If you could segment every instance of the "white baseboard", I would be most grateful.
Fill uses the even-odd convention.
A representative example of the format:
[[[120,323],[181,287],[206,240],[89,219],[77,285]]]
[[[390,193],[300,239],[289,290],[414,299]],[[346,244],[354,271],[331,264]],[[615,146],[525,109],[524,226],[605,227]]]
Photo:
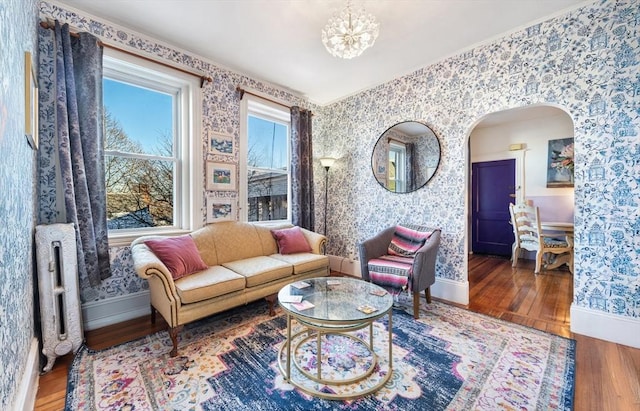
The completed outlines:
[[[95,301],[82,304],[83,320],[84,330],[91,330],[118,323],[150,314],[150,302],[149,291],[145,290],[140,292],[103,300]]]
[[[9,410],[20,411],[30,411],[34,409],[39,382],[39,340],[33,337],[24,372],[22,376],[21,381],[13,401],[13,405],[9,407]]]
[[[467,305],[469,301],[469,284],[467,280],[463,282],[439,278],[436,278],[436,282],[431,288],[431,295],[438,298],[463,305]],[[330,263],[330,267],[332,271],[338,271],[345,274],[361,278],[360,264],[358,260],[350,261],[346,258],[341,256],[329,255]]]
[[[330,267],[332,271],[337,271],[348,275],[357,277],[361,278],[360,264],[359,260],[355,260],[349,261],[349,258],[333,255],[329,255],[330,263]]]
[[[447,279],[436,277],[436,281],[431,287],[431,296],[459,304],[466,305],[469,303],[469,282],[464,280],[464,282]]]
[[[578,306],[573,302],[570,311],[570,328],[573,333],[581,334],[587,336],[625,345],[636,348],[640,348],[640,319],[636,318],[622,316],[613,314]]]
[[[640,319],[621,316],[577,306],[572,303],[570,315],[572,332],[633,347],[640,348]],[[149,290],[137,293],[88,303],[82,305],[84,324],[85,330],[91,330],[150,314]],[[19,393],[17,397],[15,410],[32,409],[37,389],[37,380],[39,375],[38,342],[35,338],[30,351],[28,364]],[[431,288],[431,296],[467,306],[469,300],[469,283],[440,278],[436,278],[436,282]],[[359,260],[350,261],[344,257],[329,255],[331,270],[361,278]]]

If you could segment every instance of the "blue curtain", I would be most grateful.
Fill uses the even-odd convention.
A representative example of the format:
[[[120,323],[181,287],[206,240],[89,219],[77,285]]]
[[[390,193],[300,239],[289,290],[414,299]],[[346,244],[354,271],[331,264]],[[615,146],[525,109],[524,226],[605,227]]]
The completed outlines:
[[[315,230],[314,213],[313,157],[312,150],[312,113],[308,110],[304,110],[294,105],[291,109],[291,129],[292,141],[291,146],[292,150],[291,169],[291,196],[292,224],[311,230]]]
[[[75,224],[76,230],[79,277],[81,282],[88,280],[91,286],[99,285],[102,280],[111,276],[109,260],[108,233],[106,222],[106,198],[104,174],[102,83],[102,47],[96,37],[88,33],[81,33],[77,36],[70,36],[68,24],[61,26],[56,20],[54,40],[55,58],[55,132],[57,140],[59,167],[67,222]]]
[[[406,146],[406,192],[410,192],[417,189],[416,185],[417,171],[418,173],[417,164],[417,160],[416,156],[415,143],[407,143]]]

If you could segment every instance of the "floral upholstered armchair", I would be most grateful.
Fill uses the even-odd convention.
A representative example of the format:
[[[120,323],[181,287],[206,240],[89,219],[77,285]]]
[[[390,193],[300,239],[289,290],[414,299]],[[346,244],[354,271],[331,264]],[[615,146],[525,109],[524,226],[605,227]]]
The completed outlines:
[[[441,229],[406,224],[389,227],[373,237],[362,242],[359,246],[361,273],[363,279],[374,283],[384,288],[393,295],[397,295],[407,289],[412,295],[414,318],[419,318],[420,293],[424,290],[427,303],[431,302],[430,286],[435,283],[435,273],[436,259],[440,243]]]

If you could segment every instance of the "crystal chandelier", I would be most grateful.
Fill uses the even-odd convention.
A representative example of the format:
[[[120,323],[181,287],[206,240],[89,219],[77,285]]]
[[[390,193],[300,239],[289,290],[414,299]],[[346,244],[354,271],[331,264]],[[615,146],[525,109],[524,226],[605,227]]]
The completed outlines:
[[[355,12],[352,11],[350,1],[348,0],[345,8],[339,13],[330,18],[327,24],[322,31],[322,42],[330,54],[334,56],[346,59],[350,59],[358,56],[374,44],[379,32],[379,25],[373,15],[366,12],[363,8],[359,11]]]

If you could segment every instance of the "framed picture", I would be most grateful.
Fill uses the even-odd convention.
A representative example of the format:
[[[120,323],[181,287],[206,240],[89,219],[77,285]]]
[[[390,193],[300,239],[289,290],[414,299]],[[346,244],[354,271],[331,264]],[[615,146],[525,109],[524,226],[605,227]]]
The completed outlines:
[[[213,154],[217,154],[228,155],[232,156],[234,154],[234,150],[233,141],[234,139],[232,135],[225,134],[213,132],[208,132],[208,151]]]
[[[547,188],[563,187],[574,187],[574,138],[568,138],[549,140],[548,145]]]
[[[223,221],[231,221],[235,220],[236,214],[235,203],[235,199],[227,198],[220,198],[210,195],[207,198],[207,206],[206,220],[207,224]]]
[[[33,62],[31,52],[25,52],[25,107],[25,135],[30,145],[34,150],[38,150],[38,88],[36,72]]]
[[[212,162],[207,162],[206,177],[206,190],[225,190],[236,191],[236,165],[231,164]]]

